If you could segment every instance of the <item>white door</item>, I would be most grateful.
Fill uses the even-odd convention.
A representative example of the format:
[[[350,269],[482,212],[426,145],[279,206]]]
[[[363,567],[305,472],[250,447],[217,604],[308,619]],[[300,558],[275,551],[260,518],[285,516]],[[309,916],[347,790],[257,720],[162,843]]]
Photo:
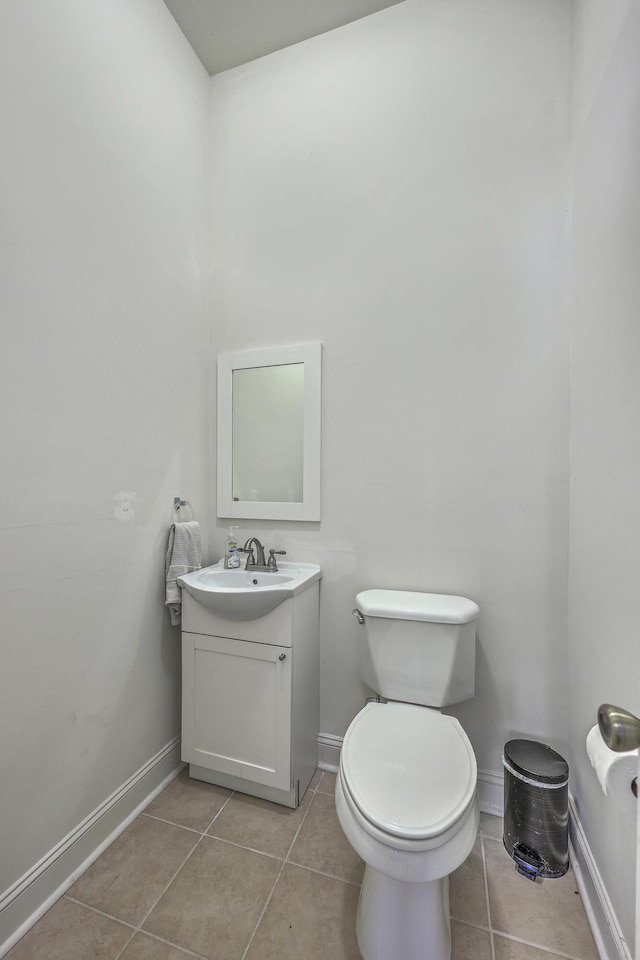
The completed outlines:
[[[183,680],[182,759],[196,765],[283,790],[291,790],[291,649],[265,644],[183,632]]]

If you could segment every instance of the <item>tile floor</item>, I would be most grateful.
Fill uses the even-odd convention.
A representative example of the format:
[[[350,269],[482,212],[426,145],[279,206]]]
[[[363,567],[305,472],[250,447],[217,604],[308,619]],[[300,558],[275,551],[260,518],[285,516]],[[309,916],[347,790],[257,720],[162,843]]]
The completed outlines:
[[[301,805],[295,811],[188,778],[184,769],[8,953],[7,960],[189,960],[360,960],[353,927],[363,866],[342,835],[334,810],[335,775],[318,771]],[[501,843],[502,820],[484,815],[475,850],[451,879],[451,906],[454,960],[599,960],[571,871],[564,878],[534,884],[518,876]]]

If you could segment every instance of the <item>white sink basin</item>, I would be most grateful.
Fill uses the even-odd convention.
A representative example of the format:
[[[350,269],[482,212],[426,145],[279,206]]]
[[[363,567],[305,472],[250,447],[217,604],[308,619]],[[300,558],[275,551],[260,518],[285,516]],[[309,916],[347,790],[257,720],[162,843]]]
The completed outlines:
[[[279,563],[277,573],[247,571],[243,569],[225,570],[221,562],[178,578],[177,582],[197,601],[224,618],[236,621],[256,619],[268,613],[285,600],[299,593],[321,577],[321,570],[318,565],[287,562]]]

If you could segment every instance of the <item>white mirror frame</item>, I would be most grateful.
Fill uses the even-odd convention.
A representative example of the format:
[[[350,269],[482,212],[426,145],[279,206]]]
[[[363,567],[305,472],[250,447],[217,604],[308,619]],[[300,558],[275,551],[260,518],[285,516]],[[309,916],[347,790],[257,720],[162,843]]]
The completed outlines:
[[[217,367],[218,378],[217,393],[218,402],[217,419],[217,516],[221,518],[235,518],[320,521],[321,429],[321,343],[275,347],[219,355]],[[277,365],[304,363],[304,429],[303,452],[303,499],[302,503],[238,501],[233,498],[232,399],[233,370]]]

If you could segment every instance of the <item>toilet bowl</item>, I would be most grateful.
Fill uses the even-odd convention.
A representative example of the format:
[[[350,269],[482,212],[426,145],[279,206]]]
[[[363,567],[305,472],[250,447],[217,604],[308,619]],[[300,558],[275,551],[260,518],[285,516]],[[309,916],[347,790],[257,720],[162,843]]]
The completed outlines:
[[[463,863],[473,848],[478,832],[477,764],[471,743],[457,719],[441,713],[439,707],[473,697],[475,657],[475,620],[480,610],[474,602],[461,597],[372,589],[356,596],[358,621],[366,626],[366,641],[361,652],[360,675],[371,688],[390,700],[367,703],[352,721],[344,737],[336,786],[336,814],[347,839],[366,864],[355,923],[358,945],[364,960],[450,960],[449,875]]]
[[[336,811],[345,836],[366,864],[356,923],[357,942],[365,960],[449,960],[451,951],[448,890],[449,875],[463,863],[474,846],[479,824],[479,808],[476,790],[477,768],[473,749],[458,721],[426,707],[393,703],[370,703],[357,715],[345,735],[336,785]]]

